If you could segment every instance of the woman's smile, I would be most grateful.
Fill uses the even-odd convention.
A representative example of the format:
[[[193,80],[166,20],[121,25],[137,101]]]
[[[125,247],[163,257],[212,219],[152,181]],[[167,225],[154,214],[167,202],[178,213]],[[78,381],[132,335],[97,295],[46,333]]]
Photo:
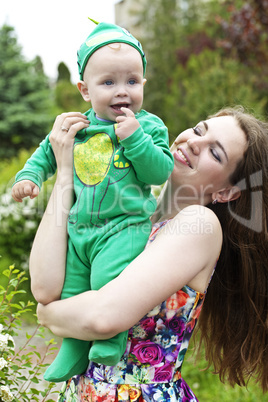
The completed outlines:
[[[174,158],[185,165],[190,166],[188,167],[192,168],[189,158],[189,156],[183,148],[178,148],[177,151],[174,152]]]

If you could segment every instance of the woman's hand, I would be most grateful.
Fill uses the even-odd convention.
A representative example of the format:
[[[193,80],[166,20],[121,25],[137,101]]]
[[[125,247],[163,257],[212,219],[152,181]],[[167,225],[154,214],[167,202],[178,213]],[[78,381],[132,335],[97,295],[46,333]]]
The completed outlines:
[[[89,122],[86,116],[78,112],[72,112],[68,113],[64,113],[56,117],[49,139],[53,149],[57,164],[58,174],[62,174],[62,171],[72,174],[73,170],[73,148],[74,140],[76,133],[80,130],[89,126]]]

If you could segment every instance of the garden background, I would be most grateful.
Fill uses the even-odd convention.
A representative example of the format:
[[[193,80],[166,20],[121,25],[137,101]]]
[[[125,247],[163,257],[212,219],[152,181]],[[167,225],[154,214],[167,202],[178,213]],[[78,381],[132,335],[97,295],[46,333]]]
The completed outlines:
[[[162,118],[169,129],[171,143],[178,134],[186,128],[190,127],[222,107],[240,104],[260,118],[268,120],[268,0],[228,1],[208,0],[204,2],[196,0],[181,1],[175,0],[155,0],[146,4],[146,8],[138,17],[140,22],[146,25],[146,37],[140,38],[148,60],[146,79],[144,108]],[[14,27],[4,24],[0,29],[0,253],[0,286],[7,287],[7,276],[2,273],[12,264],[20,271],[27,271],[30,248],[37,228],[47,203],[53,184],[53,177],[49,180],[36,200],[26,200],[21,204],[15,203],[11,197],[11,188],[16,172],[21,169],[27,159],[49,131],[56,116],[65,111],[85,111],[91,106],[84,102],[71,78],[68,66],[61,62],[58,67],[58,78],[54,81],[44,74],[42,59],[37,54],[34,60],[25,60]],[[217,376],[212,374],[211,370],[201,371],[206,365],[203,357],[193,369],[194,360],[190,352],[182,370],[183,376],[196,393],[201,401],[268,401],[268,397],[262,393],[252,379],[247,389],[238,387],[233,388],[220,382]],[[33,301],[29,287],[29,281],[25,281],[21,286],[27,292],[14,297],[23,302]],[[27,324],[34,325],[36,320],[32,312],[27,312],[26,317]]]

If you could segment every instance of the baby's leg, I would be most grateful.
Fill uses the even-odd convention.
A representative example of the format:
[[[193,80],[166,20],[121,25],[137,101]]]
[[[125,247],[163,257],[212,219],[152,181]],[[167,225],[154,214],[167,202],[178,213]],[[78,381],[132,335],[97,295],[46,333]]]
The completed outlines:
[[[90,347],[90,342],[69,338],[64,338],[60,349],[55,359],[45,372],[44,378],[48,381],[59,382],[67,380],[73,376],[85,372],[88,365],[88,355]],[[65,281],[61,297],[63,299],[79,294],[90,289],[90,269],[79,258],[70,240],[69,240],[67,257]]]
[[[91,288],[97,290],[116,277],[121,273],[126,266],[142,252],[148,240],[150,229],[149,223],[141,225],[131,225],[105,240],[102,244],[100,250],[92,262],[91,279]],[[112,366],[118,363],[125,351],[127,342],[128,330],[118,334],[111,339],[103,340],[97,340],[93,343],[89,353],[89,360],[93,361],[97,363]]]

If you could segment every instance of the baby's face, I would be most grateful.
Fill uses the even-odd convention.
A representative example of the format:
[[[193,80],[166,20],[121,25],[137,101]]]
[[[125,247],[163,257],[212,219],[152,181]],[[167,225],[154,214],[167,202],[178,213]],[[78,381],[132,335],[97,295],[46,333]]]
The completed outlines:
[[[143,65],[140,53],[133,47],[124,43],[114,43],[102,47],[92,54],[88,62],[84,74],[84,81],[87,87],[90,101],[94,110],[98,117],[109,120],[115,121],[116,117],[122,114],[121,107],[127,107],[136,113],[141,109],[143,101],[143,87],[146,80],[143,77]]]

